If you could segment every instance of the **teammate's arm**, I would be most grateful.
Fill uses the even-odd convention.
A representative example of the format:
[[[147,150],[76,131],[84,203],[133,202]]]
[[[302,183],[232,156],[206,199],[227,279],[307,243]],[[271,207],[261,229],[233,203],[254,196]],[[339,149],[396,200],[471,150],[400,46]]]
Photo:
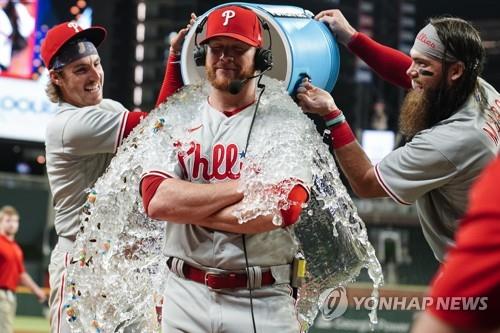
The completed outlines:
[[[344,120],[338,123],[332,124],[330,128],[332,143],[336,157],[354,192],[361,197],[384,197],[389,196],[380,184],[376,176],[374,167],[369,159],[357,141],[347,122]],[[336,105],[331,95],[327,92],[314,86],[305,79],[299,87],[297,91],[297,98],[302,109],[306,112],[318,114],[326,118],[333,114],[331,121],[341,120],[342,114]]]
[[[362,33],[356,33],[356,34],[348,45],[349,50],[364,61],[374,71],[383,79],[393,84],[405,89],[411,89],[411,78],[405,73],[412,64],[412,59],[407,55],[402,52],[379,43]]]
[[[183,86],[180,69],[180,53],[183,41],[187,32],[191,26],[189,23],[185,28],[180,29],[176,36],[172,41],[166,66],[163,82],[158,95],[155,107],[157,107],[162,103],[166,102],[168,98]],[[124,127],[125,127],[123,138],[126,138],[135,127],[139,124],[142,119],[149,114],[146,112],[131,112],[128,116]]]
[[[363,198],[378,197],[387,197],[388,195],[379,183],[375,173],[375,169],[368,157],[359,144],[356,139],[352,142],[339,148],[334,148],[334,152],[343,172],[346,176],[350,184],[352,189],[358,196]]]
[[[339,42],[348,47],[350,51],[359,57],[366,63],[379,75],[385,80],[393,84],[407,89],[411,88],[411,81],[405,72],[410,66],[412,62],[411,58],[405,54],[397,50],[378,43],[366,35],[357,31],[349,23],[340,10],[334,9],[321,11],[315,18],[326,23]]]
[[[164,77],[162,85],[158,95],[155,107],[158,107],[162,103],[166,102],[168,98],[183,86],[180,68],[180,57],[182,46],[185,36],[196,19],[196,15],[192,12],[190,22],[186,27],[179,30],[176,36],[172,39]]]

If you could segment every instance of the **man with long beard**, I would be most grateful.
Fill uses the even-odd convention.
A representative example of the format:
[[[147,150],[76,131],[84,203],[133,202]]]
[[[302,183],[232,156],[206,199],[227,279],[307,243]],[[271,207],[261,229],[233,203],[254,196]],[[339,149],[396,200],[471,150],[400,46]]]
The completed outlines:
[[[298,248],[291,225],[297,222],[308,195],[305,184],[310,183],[311,171],[301,167],[285,177],[296,185],[286,190],[276,183],[273,190],[280,191],[292,201],[288,208],[277,212],[283,220],[281,227],[274,224],[275,214],[260,215],[246,223],[239,223],[233,212],[244,199],[244,194],[238,190],[241,169],[246,160],[248,144],[259,102],[256,97],[257,85],[253,74],[265,72],[272,64],[268,51],[262,48],[262,27],[256,14],[249,9],[238,6],[223,6],[214,10],[200,24],[201,31],[206,22],[206,33],[194,56],[198,65],[204,65],[211,88],[208,96],[199,106],[188,131],[190,148],[178,154],[175,162],[164,165],[146,165],[141,182],[141,192],[146,213],[155,220],[166,221],[165,253],[170,271],[165,284],[162,324],[163,332],[299,332],[300,328],[290,286],[292,263]]]
[[[484,59],[484,52],[479,34],[468,22],[458,18],[434,18],[418,33],[409,57],[398,51],[382,45],[355,30],[338,10],[328,10],[317,15],[317,19],[326,22],[339,41],[360,57],[386,80],[410,90],[401,108],[400,129],[409,141],[402,147],[393,151],[374,167],[362,149],[330,94],[304,81],[298,91],[297,97],[304,111],[322,115],[330,128],[335,154],[355,193],[362,197],[390,197],[400,204],[416,204],[423,232],[437,259],[443,261],[447,248],[452,245],[458,220],[466,211],[468,190],[485,165],[497,154],[499,144],[500,96],[495,89],[479,77]]]

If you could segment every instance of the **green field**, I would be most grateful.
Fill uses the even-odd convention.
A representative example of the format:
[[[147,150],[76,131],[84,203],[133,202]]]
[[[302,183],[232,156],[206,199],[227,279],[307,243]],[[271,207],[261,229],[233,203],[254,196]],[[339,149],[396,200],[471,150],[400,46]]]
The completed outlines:
[[[49,320],[43,317],[18,316],[16,316],[14,323],[14,333],[49,333]]]

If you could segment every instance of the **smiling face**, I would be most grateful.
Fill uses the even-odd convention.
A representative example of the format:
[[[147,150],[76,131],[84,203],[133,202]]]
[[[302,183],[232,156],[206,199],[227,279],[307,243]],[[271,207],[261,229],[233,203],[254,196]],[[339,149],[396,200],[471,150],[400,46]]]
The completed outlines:
[[[240,41],[229,37],[213,37],[207,44],[207,55],[205,68],[208,79],[214,88],[227,91],[231,81],[244,79],[253,75],[255,71],[254,66],[254,60],[256,48]]]
[[[438,92],[442,87],[442,76],[443,66],[441,61],[425,55],[413,49],[409,52],[412,58],[412,63],[406,73],[410,78],[412,83],[412,89],[406,95],[400,110],[399,125],[399,130],[406,138],[411,139],[419,132],[430,127],[431,113],[435,112],[435,104]]]
[[[412,81],[412,88],[417,90],[428,89],[436,89],[440,86],[441,82],[442,72],[442,61],[433,58],[425,55],[413,49],[409,52],[412,59],[412,64],[408,69],[406,73]]]
[[[99,104],[103,98],[103,94],[102,90],[103,86],[104,74],[99,56],[95,54],[79,59],[65,66],[59,71],[51,71],[50,75],[52,82],[60,88],[62,100],[77,107],[89,106]]]

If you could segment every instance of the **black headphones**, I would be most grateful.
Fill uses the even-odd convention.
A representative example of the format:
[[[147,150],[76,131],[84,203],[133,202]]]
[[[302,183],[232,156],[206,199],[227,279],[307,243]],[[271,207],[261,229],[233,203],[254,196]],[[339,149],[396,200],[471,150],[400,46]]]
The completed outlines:
[[[261,24],[262,28],[267,31],[269,38],[270,45],[269,48],[257,48],[255,55],[254,61],[254,65],[255,69],[261,72],[269,69],[273,66],[273,62],[271,49],[272,43],[270,30],[268,24],[261,19],[258,15],[256,15]],[[203,31],[204,25],[206,24],[209,15],[206,15],[200,23],[196,28],[195,33],[195,48],[193,54],[194,59],[196,66],[200,67],[205,65],[206,56],[207,52],[206,45],[199,45],[197,39],[198,35]],[[241,7],[247,9],[249,8],[243,7]]]

